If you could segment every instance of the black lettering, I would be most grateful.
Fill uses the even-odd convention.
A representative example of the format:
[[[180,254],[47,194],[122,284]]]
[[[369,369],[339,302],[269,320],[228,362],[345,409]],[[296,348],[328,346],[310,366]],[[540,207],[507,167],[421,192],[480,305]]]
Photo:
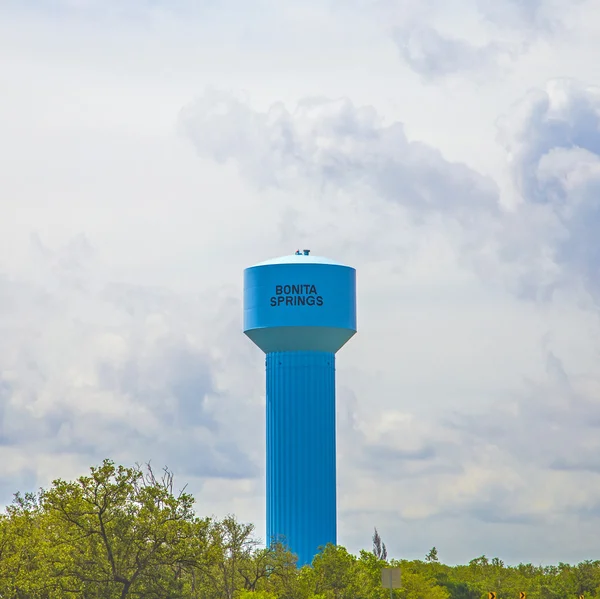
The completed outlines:
[[[319,295],[315,284],[298,283],[297,284],[279,285],[275,285],[275,295],[270,298],[270,306],[275,307],[283,305],[288,306],[324,306],[324,301],[323,297]]]

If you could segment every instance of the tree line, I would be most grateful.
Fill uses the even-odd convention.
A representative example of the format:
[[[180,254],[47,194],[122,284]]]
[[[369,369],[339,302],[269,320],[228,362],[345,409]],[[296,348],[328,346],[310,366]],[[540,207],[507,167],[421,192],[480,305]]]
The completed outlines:
[[[518,598],[523,591],[529,599],[600,598],[600,561],[587,561],[573,566],[565,564],[544,567],[527,564],[507,566],[497,558],[478,557],[465,565],[451,567],[440,563],[435,547],[421,560],[391,559],[377,529],[372,538],[372,548],[353,555],[340,546],[324,546],[311,565],[298,568],[295,556],[280,544],[265,549],[255,535],[253,526],[229,516],[221,520],[197,516],[193,509],[194,499],[186,490],[175,492],[173,474],[167,468],[157,475],[150,466],[125,467],[106,460],[75,481],[58,480],[36,493],[16,494],[13,501],[0,516],[0,599],[388,599],[390,591],[381,587],[381,570],[385,567],[401,568],[402,587],[391,592],[394,599],[480,599],[492,591],[498,599]]]

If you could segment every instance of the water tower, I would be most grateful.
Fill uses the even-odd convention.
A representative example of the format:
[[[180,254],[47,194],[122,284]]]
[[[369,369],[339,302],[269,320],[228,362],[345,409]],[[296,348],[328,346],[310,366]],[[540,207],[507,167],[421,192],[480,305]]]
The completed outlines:
[[[269,544],[282,540],[299,558],[299,565],[311,563],[320,546],[337,543],[336,496],[335,354],[356,332],[356,270],[322,257],[311,256],[308,249],[261,263],[244,270],[244,332],[266,355],[266,506],[267,540]]]

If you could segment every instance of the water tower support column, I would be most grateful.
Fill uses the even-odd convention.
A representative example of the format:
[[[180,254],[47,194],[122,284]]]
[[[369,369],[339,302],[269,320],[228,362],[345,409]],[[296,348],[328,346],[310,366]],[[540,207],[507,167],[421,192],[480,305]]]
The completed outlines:
[[[270,352],[266,356],[266,442],[267,464],[266,480],[267,494],[267,539],[272,543],[282,537],[283,542],[292,538],[300,566],[311,562],[317,548],[329,543],[336,544],[336,433],[335,410],[335,355],[329,352],[311,351]]]

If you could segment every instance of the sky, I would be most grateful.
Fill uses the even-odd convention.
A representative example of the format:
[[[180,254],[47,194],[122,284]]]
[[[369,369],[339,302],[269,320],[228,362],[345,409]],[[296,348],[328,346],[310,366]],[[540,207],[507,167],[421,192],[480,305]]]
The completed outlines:
[[[75,478],[107,457],[124,464],[168,465],[195,496],[199,515],[237,514],[264,538],[264,356],[242,333],[242,271],[247,266],[303,247],[358,269],[358,333],[337,358],[338,542],[354,552],[369,547],[376,526],[392,558],[422,558],[435,545],[444,563],[464,563],[483,554],[512,563],[548,564],[598,558],[600,547],[600,87],[600,5],[594,0],[282,0],[1,0],[0,7],[0,504],[10,502],[13,493],[48,486],[54,478]]]

